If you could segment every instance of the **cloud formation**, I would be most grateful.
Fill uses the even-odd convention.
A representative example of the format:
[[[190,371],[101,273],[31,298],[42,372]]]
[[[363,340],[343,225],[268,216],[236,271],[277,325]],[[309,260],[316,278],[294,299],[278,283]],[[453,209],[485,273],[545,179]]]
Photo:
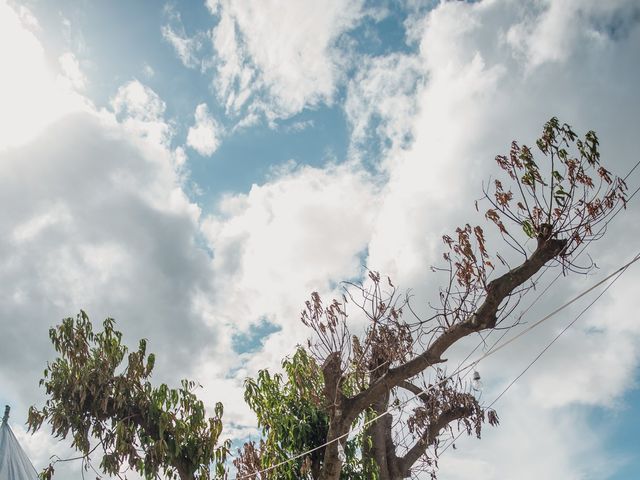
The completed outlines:
[[[162,36],[174,49],[184,66],[191,68],[195,68],[201,66],[201,61],[199,57],[199,51],[203,45],[202,35],[197,35],[190,37],[186,34],[180,13],[168,4],[163,8],[168,21],[169,22],[161,27]]]
[[[333,101],[337,85],[344,75],[346,57],[340,43],[341,35],[354,27],[362,15],[362,1],[331,0],[322,4],[310,1],[294,2],[268,1],[208,2],[210,10],[220,20],[211,33],[215,56],[213,64],[215,72],[214,83],[216,93],[231,115],[263,115],[271,121],[292,116],[306,108]]]
[[[3,347],[0,351],[0,364],[13,367],[0,369],[1,396],[13,406],[13,427],[38,468],[43,466],[53,452],[68,457],[68,445],[55,442],[45,433],[25,438],[22,427],[28,405],[42,402],[38,382],[45,362],[53,357],[47,334],[48,328],[62,318],[75,315],[81,307],[87,311],[97,326],[107,316],[115,317],[129,344],[148,337],[150,349],[158,353],[157,379],[175,383],[191,371],[194,353],[216,347],[216,326],[205,321],[206,300],[213,276],[208,252],[198,245],[200,208],[189,201],[182,189],[182,178],[176,167],[180,153],[167,147],[171,129],[164,115],[165,103],[152,89],[134,80],[123,85],[113,97],[113,112],[91,108],[87,102],[64,103],[64,109],[48,110],[50,104],[32,105],[29,112],[50,114],[47,125],[16,146],[13,138],[0,144],[0,201],[11,206],[0,215],[0,235],[2,300],[1,307]],[[41,55],[41,46],[23,30],[11,42],[22,54],[22,63],[42,72],[37,86],[54,93],[58,88]],[[60,476],[70,476],[79,466],[69,464],[55,468]]]
[[[110,103],[114,113],[126,127],[129,131],[144,139],[148,140],[147,144],[167,146],[173,134],[171,126],[163,117],[166,107],[165,102],[149,87],[136,80],[132,80],[119,87]]]
[[[202,103],[197,105],[194,116],[195,118],[195,124],[189,128],[187,136],[187,145],[194,149],[200,154],[204,156],[211,156],[216,150],[220,143],[220,138],[221,128],[218,123],[211,115],[206,104]]]

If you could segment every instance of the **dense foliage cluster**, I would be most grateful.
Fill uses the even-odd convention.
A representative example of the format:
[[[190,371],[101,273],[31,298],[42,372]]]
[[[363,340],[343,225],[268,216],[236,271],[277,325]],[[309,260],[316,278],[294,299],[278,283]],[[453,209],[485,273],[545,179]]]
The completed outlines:
[[[83,311],[77,317],[64,319],[61,324],[50,330],[50,338],[59,358],[47,365],[42,381],[48,398],[42,409],[31,407],[27,423],[32,431],[38,430],[45,421],[50,424],[54,435],[61,438],[72,437],[72,446],[82,453],[85,468],[93,468],[89,458],[97,450],[101,458],[99,467],[106,475],[121,476],[130,468],[149,480],[161,475],[171,478],[207,480],[224,474],[224,464],[229,446],[226,441],[218,445],[222,427],[222,404],[216,404],[214,417],[208,418],[202,401],[198,400],[193,391],[196,386],[192,381],[184,380],[180,388],[170,388],[164,384],[154,387],[149,381],[154,365],[154,354],[146,354],[146,340],[140,340],[137,350],[130,352],[122,342],[122,333],[114,329],[114,320],[104,320],[102,332],[94,333],[91,321]],[[50,478],[55,470],[52,463],[44,472],[44,478]]]

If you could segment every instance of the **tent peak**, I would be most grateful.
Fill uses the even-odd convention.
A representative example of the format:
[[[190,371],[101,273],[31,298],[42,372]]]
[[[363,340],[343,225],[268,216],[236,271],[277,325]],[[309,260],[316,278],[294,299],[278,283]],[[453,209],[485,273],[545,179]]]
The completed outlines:
[[[6,406],[0,429],[0,479],[5,480],[39,480],[38,473],[33,466],[26,453],[25,453],[11,429],[8,422],[10,407]]]

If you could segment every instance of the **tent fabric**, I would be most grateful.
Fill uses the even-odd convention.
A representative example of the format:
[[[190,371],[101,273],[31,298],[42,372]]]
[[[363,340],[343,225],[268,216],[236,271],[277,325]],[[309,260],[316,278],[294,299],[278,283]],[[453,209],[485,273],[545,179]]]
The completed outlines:
[[[24,451],[19,444],[17,439],[9,426],[6,416],[0,427],[0,480],[38,480],[38,474]]]

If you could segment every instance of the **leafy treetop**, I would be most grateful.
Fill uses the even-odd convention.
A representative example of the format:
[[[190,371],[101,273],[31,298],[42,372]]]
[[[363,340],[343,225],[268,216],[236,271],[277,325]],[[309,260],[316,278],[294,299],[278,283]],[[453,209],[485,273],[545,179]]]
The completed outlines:
[[[229,447],[229,442],[218,443],[222,428],[222,404],[216,403],[214,417],[207,418],[205,407],[193,392],[196,386],[194,382],[183,379],[180,388],[170,388],[165,384],[154,387],[150,382],[155,356],[146,352],[146,340],[140,340],[137,350],[130,352],[122,342],[122,333],[114,329],[115,320],[108,318],[103,323],[103,331],[95,333],[86,312],[82,311],[74,318],[65,318],[60,325],[50,329],[49,335],[58,357],[52,363],[48,363],[40,383],[45,389],[48,398],[41,409],[30,407],[28,422],[30,431],[37,431],[45,421],[50,424],[54,435],[61,438],[72,437],[72,445],[81,453],[84,469],[93,468],[90,457],[96,450],[102,455],[99,467],[104,474],[121,478],[127,469],[134,470],[146,479],[155,479],[161,474],[168,478],[179,478],[183,480],[206,480],[224,475],[224,464]],[[54,461],[41,474],[42,479],[50,479],[54,472]]]

